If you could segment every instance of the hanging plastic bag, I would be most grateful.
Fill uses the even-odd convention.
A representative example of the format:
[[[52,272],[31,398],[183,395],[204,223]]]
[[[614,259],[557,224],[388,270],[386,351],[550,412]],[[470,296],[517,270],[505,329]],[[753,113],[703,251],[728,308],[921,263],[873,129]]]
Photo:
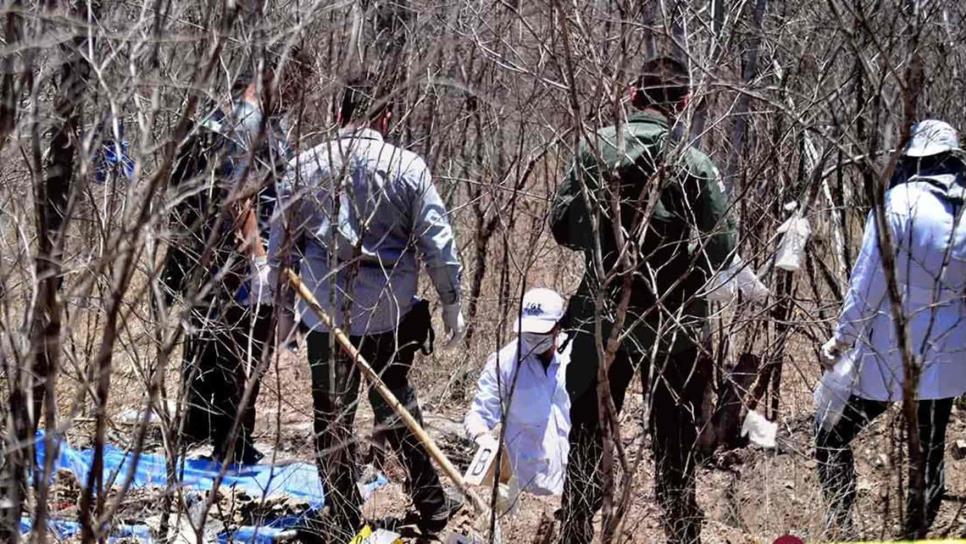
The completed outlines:
[[[756,273],[752,270],[750,266],[742,266],[735,277],[735,281],[740,292],[751,302],[758,303],[765,301],[768,297],[770,293],[767,287],[761,282]]]
[[[857,350],[853,349],[844,354],[831,370],[825,372],[813,394],[816,409],[815,416],[816,427],[826,431],[831,430],[838,422],[853,391],[857,375],[856,371],[856,364]]]
[[[736,284],[733,271],[730,268],[714,275],[706,288],[706,299],[711,302],[726,304],[731,302],[737,296]]]
[[[783,235],[778,247],[775,259],[775,267],[791,272],[795,272],[799,270],[804,257],[806,244],[811,233],[811,229],[808,220],[802,215],[801,210],[796,210],[790,218],[778,228],[778,233]]]
[[[764,301],[769,296],[769,290],[760,280],[752,268],[743,261],[740,256],[736,255],[731,266],[727,270],[717,273],[708,284],[706,297],[708,301],[720,303],[729,303],[736,297],[739,291],[750,301],[756,303]]]

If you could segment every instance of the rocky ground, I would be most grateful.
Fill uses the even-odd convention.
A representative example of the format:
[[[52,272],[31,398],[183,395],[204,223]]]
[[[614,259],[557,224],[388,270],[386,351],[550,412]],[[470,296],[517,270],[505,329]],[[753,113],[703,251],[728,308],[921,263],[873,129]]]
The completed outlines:
[[[777,448],[766,450],[752,446],[720,455],[699,471],[698,500],[705,513],[703,540],[712,543],[769,543],[787,532],[801,537],[807,542],[827,541],[822,525],[823,506],[818,484],[811,437],[811,376],[808,371],[786,373]],[[857,529],[864,539],[893,539],[897,533],[902,494],[899,479],[904,472],[898,438],[901,421],[894,409],[869,428],[855,444],[859,478],[859,498],[856,513]],[[265,379],[258,404],[259,418],[256,437],[260,448],[277,462],[295,460],[312,461],[311,414],[308,373],[299,355],[284,354]],[[663,542],[659,511],[652,492],[653,472],[647,438],[640,423],[640,402],[631,396],[623,417],[623,436],[628,449],[646,456],[636,472],[630,506],[622,531],[623,542]],[[431,373],[414,372],[427,418],[427,427],[458,466],[466,466],[472,454],[472,445],[459,438],[460,422],[469,400],[453,400],[451,390],[440,393],[442,381]],[[523,495],[512,514],[499,519],[504,542],[517,544],[555,542],[554,512],[559,508],[559,499]],[[966,535],[966,462],[946,454],[947,497],[931,535],[960,537]],[[302,505],[276,501],[267,503],[227,493],[219,497],[210,517],[221,528],[252,522],[269,513],[297,511]],[[376,492],[364,507],[367,518],[387,522],[403,519],[411,506],[403,487],[404,474],[391,456],[382,467],[392,483]],[[133,490],[124,497],[116,521],[142,521],[156,516],[158,490]],[[51,501],[52,512],[65,517],[75,516],[79,486],[68,475],[59,473]],[[116,391],[131,393],[113,398],[112,409],[116,415],[140,403],[140,391],[117,387]],[[966,438],[966,410],[954,409],[947,443]],[[81,417],[68,434],[74,445],[82,445],[90,438],[88,426]],[[359,407],[357,427],[363,437],[371,433],[372,417],[367,402]],[[465,511],[450,526],[460,532],[469,534],[478,523]],[[116,422],[109,433],[113,441],[123,443],[130,438],[130,428]]]
[[[811,541],[827,540],[822,524],[823,506],[816,472],[811,426],[811,394],[808,373],[792,372],[783,386],[782,416],[779,422],[778,448],[767,450],[751,446],[721,456],[699,471],[698,500],[705,512],[704,535],[706,543],[770,542],[787,532]],[[860,496],[856,508],[856,526],[863,539],[892,539],[898,534],[898,509],[902,503],[898,476],[904,473],[897,433],[901,421],[894,409],[871,426],[855,443]],[[653,472],[647,439],[639,421],[640,403],[631,400],[623,417],[623,434],[631,450],[642,447],[647,458],[639,466],[623,536],[626,542],[661,542],[660,515],[652,492]],[[505,542],[544,542],[560,500],[523,495],[513,515],[500,520]],[[279,434],[277,425],[265,424],[260,435],[263,442],[279,441],[285,454],[307,459],[311,451],[307,438],[310,400],[300,398],[294,387],[283,395],[285,408]],[[947,496],[931,536],[966,536],[966,462],[946,453]],[[441,402],[430,395],[422,395],[429,412],[428,428],[445,443],[454,436],[467,403]],[[366,514],[375,518],[404,514],[408,501],[401,484],[394,483],[375,494],[367,506]],[[948,444],[966,437],[966,410],[955,409],[948,432]],[[468,461],[468,444],[450,443],[445,449],[458,461]],[[296,385],[305,373],[293,367],[279,368],[280,375],[291,373],[293,379],[278,378],[275,383]],[[360,406],[360,429],[372,424],[367,405]],[[278,401],[272,406],[270,392],[263,399],[264,410],[278,409]],[[390,464],[389,474],[395,483],[402,480],[402,474]]]

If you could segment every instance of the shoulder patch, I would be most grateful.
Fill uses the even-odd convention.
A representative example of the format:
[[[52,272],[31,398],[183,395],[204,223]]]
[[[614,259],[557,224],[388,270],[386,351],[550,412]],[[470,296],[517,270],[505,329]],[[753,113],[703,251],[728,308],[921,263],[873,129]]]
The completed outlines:
[[[721,182],[721,176],[719,171],[715,164],[706,154],[695,148],[690,148],[685,157],[687,167],[691,175],[704,178],[709,181],[713,180],[720,184]]]

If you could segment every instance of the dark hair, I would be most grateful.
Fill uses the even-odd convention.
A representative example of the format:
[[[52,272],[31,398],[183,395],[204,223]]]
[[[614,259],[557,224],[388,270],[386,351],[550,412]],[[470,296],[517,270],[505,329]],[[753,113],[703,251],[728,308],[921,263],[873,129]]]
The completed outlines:
[[[345,125],[353,121],[367,121],[375,119],[387,110],[391,110],[392,106],[383,90],[384,87],[379,77],[372,73],[366,72],[351,77],[343,87],[339,111],[341,123]]]
[[[690,93],[690,76],[686,65],[679,60],[666,56],[662,56],[647,60],[643,65],[637,83],[638,92],[636,98],[644,105],[651,105],[658,106],[674,104],[678,102]]]
[[[280,47],[267,49],[264,53],[264,64],[260,72],[258,65],[258,57],[251,58],[247,64],[234,79],[231,89],[231,96],[237,100],[250,85],[257,83],[260,76],[262,81],[267,82],[274,78],[284,57],[286,61],[282,67],[283,72],[278,83],[277,96],[273,97],[274,108],[279,108],[282,101],[295,99],[313,73],[311,56],[300,46],[296,45],[287,50]]]
[[[295,102],[301,100],[306,87],[315,74],[314,59],[307,49],[299,45],[295,45],[289,49],[287,59],[282,67],[283,71],[278,83],[279,102],[283,108],[289,108]]]
[[[256,82],[256,72],[250,68],[245,68],[237,74],[232,83],[231,90],[231,94],[232,98],[236,99],[240,97],[250,85]]]

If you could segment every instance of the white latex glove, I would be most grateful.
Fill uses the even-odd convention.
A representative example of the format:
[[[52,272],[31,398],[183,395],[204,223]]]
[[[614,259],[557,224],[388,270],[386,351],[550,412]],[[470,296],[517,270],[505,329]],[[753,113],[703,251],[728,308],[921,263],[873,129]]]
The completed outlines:
[[[477,433],[473,440],[478,445],[482,447],[485,446],[495,446],[498,442],[498,436],[495,430],[486,430],[482,432]]]
[[[267,257],[255,257],[251,262],[251,279],[249,300],[251,306],[272,304],[272,287],[270,279],[270,267],[267,261]]]
[[[443,305],[442,314],[444,325],[444,331],[449,337],[444,345],[444,349],[452,349],[462,340],[466,332],[466,324],[461,309],[460,303],[457,302],[453,304]]]
[[[481,417],[478,417],[474,412],[467,415],[464,421],[465,437],[477,443],[478,443],[481,437],[489,433],[490,431]]]
[[[739,290],[751,303],[762,303],[766,301],[769,295],[768,289],[760,280],[752,268],[742,260],[740,256],[736,255],[731,266],[726,270],[717,273],[711,280],[705,288],[707,293],[706,297],[708,301],[727,304],[733,301]]]
[[[849,346],[845,345],[834,338],[832,338],[824,344],[820,349],[820,362],[824,370],[831,370],[842,356]]]

